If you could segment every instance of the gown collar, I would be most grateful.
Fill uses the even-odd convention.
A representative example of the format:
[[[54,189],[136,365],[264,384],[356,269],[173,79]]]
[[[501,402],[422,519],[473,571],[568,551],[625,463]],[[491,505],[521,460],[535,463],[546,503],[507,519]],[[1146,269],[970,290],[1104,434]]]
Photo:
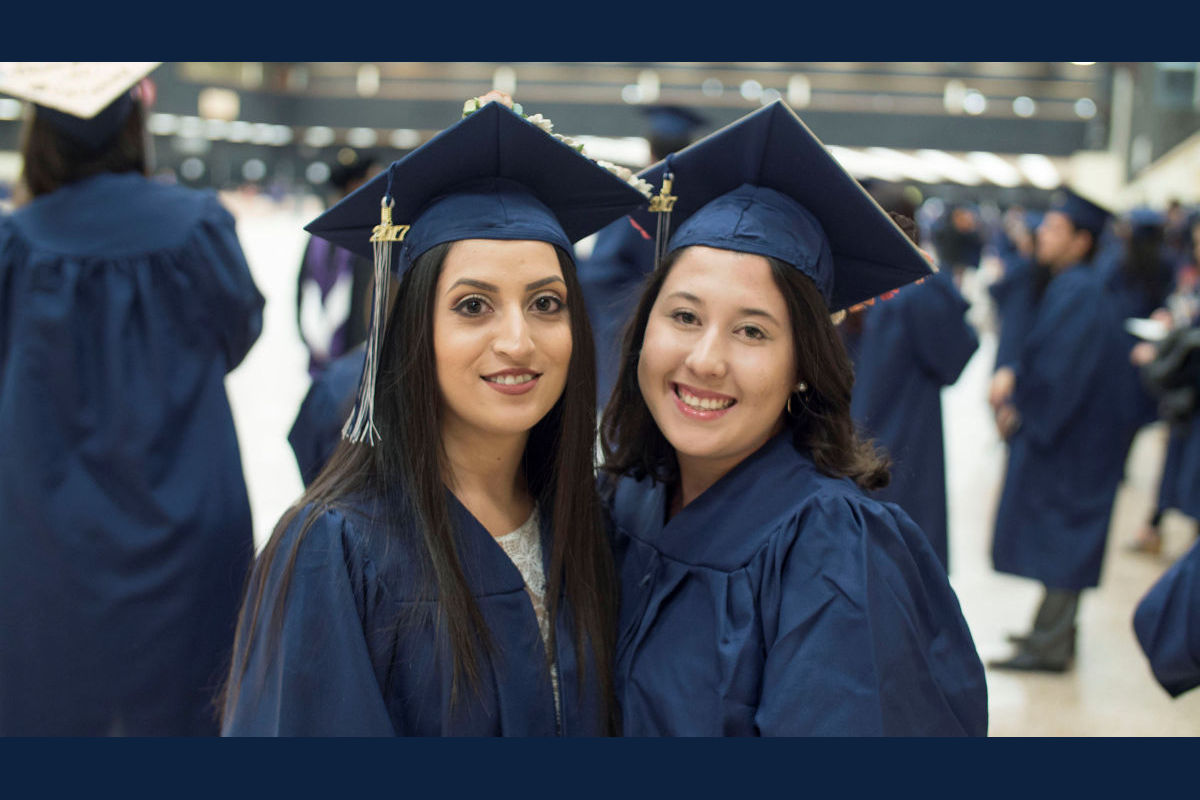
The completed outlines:
[[[743,567],[784,519],[817,489],[821,478],[809,455],[795,448],[791,431],[786,428],[737,465],[671,519],[664,523],[670,496],[670,487],[646,477],[639,481],[625,479],[621,481],[614,499],[614,515],[617,522],[627,533],[654,546],[665,556],[690,564],[722,570],[734,570]]]

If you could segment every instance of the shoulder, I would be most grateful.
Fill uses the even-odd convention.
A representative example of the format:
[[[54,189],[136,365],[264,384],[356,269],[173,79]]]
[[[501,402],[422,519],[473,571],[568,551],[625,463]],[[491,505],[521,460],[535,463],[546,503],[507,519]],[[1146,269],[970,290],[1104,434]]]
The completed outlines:
[[[770,557],[781,562],[807,565],[809,571],[840,581],[845,578],[857,585],[866,573],[876,571],[885,563],[907,571],[914,568],[923,573],[936,558],[924,534],[907,513],[897,505],[871,498],[849,481],[822,477],[816,491],[797,503],[786,519],[781,521],[772,538]]]

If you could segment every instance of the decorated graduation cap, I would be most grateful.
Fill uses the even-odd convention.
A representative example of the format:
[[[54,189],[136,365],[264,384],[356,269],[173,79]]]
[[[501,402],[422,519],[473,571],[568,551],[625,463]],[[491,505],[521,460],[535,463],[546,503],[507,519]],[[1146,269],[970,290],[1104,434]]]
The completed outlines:
[[[628,170],[583,156],[581,145],[552,132],[551,122],[538,115],[527,117],[497,101],[477,107],[469,100],[464,118],[390,166],[306,225],[305,230],[375,262],[374,304],[365,365],[355,405],[343,431],[344,438],[373,445],[380,437],[373,424],[374,387],[390,276],[404,274],[419,257],[437,245],[467,239],[528,240],[548,242],[570,253],[572,244],[646,203],[652,189]]]
[[[137,85],[162,62],[1,62],[0,67],[0,91],[34,103],[37,116],[44,119],[60,132],[89,151],[98,151],[113,140],[134,107]]]
[[[811,277],[831,311],[844,310],[932,273],[928,260],[867,192],[838,162],[787,105],[777,100],[673,154],[638,174],[659,189],[647,210],[633,214],[639,223],[657,230],[657,260],[682,247],[701,245],[777,258]]]
[[[1112,215],[1109,211],[1067,187],[1059,190],[1052,196],[1050,210],[1059,212],[1068,217],[1077,228],[1088,231],[1095,237],[1099,237]]]

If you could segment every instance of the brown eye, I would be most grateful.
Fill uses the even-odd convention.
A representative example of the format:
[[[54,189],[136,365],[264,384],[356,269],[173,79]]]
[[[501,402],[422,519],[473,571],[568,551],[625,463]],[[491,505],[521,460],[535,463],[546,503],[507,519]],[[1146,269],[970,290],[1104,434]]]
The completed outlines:
[[[671,315],[673,319],[685,325],[692,325],[698,323],[698,317],[692,312],[684,310],[680,310],[675,312]]]
[[[480,316],[488,310],[488,306],[486,302],[483,298],[475,296],[470,296],[462,300],[454,307],[454,311],[465,316]]]
[[[540,313],[555,313],[563,309],[565,305],[559,298],[553,295],[543,295],[538,297],[533,301],[532,306],[534,310]]]

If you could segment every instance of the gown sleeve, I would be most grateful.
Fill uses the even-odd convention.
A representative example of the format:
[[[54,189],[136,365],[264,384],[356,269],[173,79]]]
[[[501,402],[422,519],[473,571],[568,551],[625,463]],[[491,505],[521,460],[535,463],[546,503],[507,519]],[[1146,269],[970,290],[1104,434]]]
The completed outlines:
[[[965,317],[969,305],[953,285],[948,273],[939,273],[928,278],[925,285],[907,288],[915,293],[903,307],[906,324],[916,359],[923,369],[942,386],[949,386],[955,382],[978,347],[978,336]]]
[[[983,668],[955,596],[940,565],[921,532],[899,508],[886,504],[827,498],[800,513],[765,565],[762,594],[767,651],[756,725],[763,736],[955,736],[987,734],[987,697]]]
[[[220,202],[214,193],[206,201],[200,219],[198,232],[192,239],[193,248],[188,260],[205,272],[195,280],[194,287],[205,310],[225,356],[227,373],[240,364],[262,331],[264,299],[253,280],[238,237],[234,217]]]
[[[999,326],[994,370],[1013,366],[1019,357],[1021,344],[1032,321],[1033,309],[1032,289],[1033,269],[1028,261],[1021,260],[1012,263],[1004,277],[989,287],[989,293],[995,304]]]
[[[1200,543],[1197,543],[1178,561],[1163,574],[1138,604],[1133,619],[1134,631],[1156,679],[1173,698],[1200,685]]]
[[[240,632],[235,648],[234,671],[245,661],[239,689],[227,696],[222,731],[224,736],[389,736],[401,733],[394,729],[373,664],[364,626],[368,611],[380,600],[381,590],[374,567],[356,541],[351,525],[340,512],[326,510],[319,515],[299,545],[277,636],[271,623],[271,612],[279,596],[280,577],[298,538],[299,522],[289,526],[271,563],[256,562],[252,590],[265,577],[266,586],[259,615],[250,629]]]

